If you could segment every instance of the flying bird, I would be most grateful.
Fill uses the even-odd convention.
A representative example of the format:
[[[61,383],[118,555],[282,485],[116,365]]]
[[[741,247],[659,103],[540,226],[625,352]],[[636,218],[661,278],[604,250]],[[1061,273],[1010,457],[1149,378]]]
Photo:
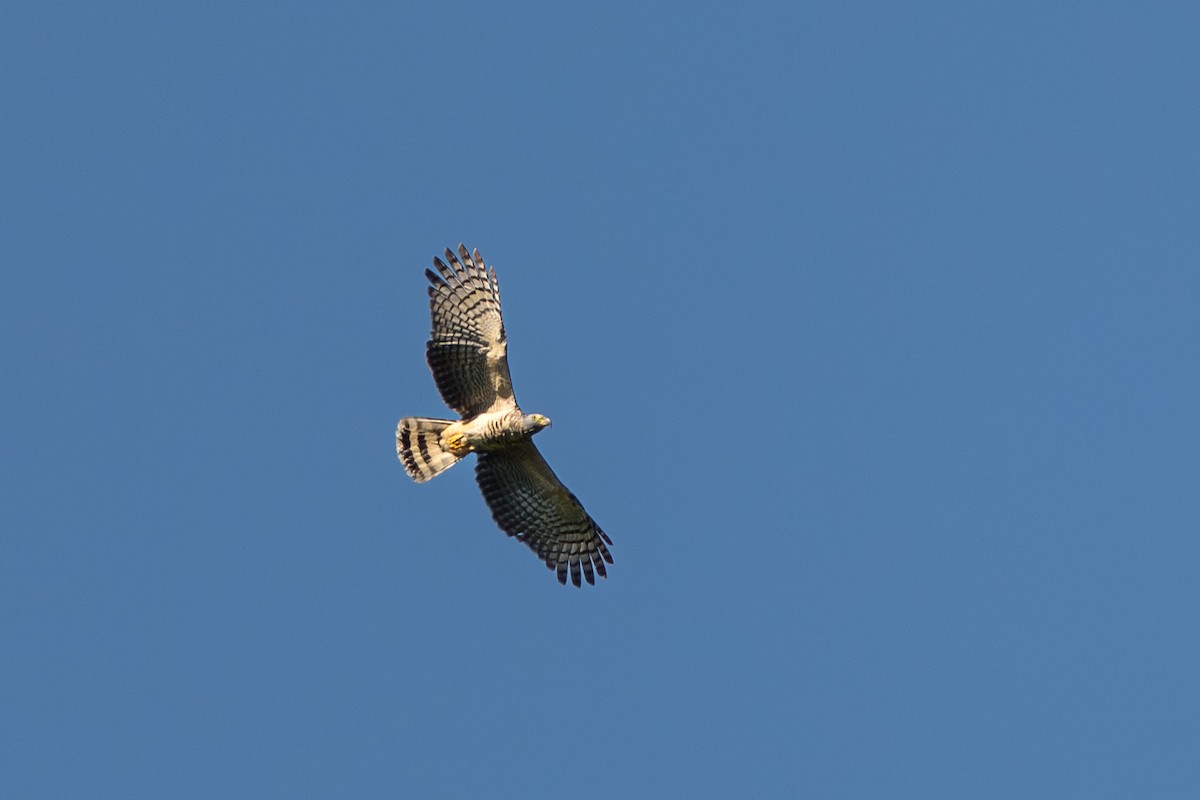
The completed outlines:
[[[476,454],[476,479],[496,523],[504,532],[529,546],[565,586],[568,574],[576,587],[581,586],[581,578],[594,585],[594,574],[606,577],[605,563],[614,563],[608,547],[612,542],[550,468],[531,438],[552,423],[542,414],[525,414],[516,404],[507,359],[507,343],[495,270],[486,267],[477,249],[472,254],[460,243],[457,254],[446,248],[444,260],[433,258],[436,272],[426,268],[433,330],[426,347],[427,361],[444,402],[462,417],[458,420],[409,417],[399,420],[396,433],[397,453],[408,475],[420,484],[451,468],[471,452]]]

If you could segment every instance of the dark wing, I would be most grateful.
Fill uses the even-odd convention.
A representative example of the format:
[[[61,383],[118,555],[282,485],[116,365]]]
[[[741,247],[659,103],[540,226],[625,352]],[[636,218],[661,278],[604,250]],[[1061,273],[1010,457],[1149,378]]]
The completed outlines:
[[[506,353],[506,337],[502,320],[498,286],[494,271],[488,271],[477,250],[472,254],[460,243],[457,256],[449,249],[445,250],[446,262],[434,257],[436,272],[427,269],[425,273],[430,282],[432,332],[427,347],[427,359],[439,391],[445,402],[463,417],[468,418],[489,410],[511,409],[515,407]]]
[[[527,544],[556,573],[560,582],[566,584],[568,569],[574,586],[581,586],[581,575],[590,584],[594,584],[594,572],[606,578],[605,562],[614,563],[607,546],[613,543],[587,513],[578,500],[559,480],[531,441],[525,440],[503,450],[477,453],[476,478],[495,520],[502,530]]]

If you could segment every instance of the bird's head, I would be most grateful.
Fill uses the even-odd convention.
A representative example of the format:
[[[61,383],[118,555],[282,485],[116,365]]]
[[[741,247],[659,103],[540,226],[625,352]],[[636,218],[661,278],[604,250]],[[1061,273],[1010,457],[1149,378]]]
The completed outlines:
[[[550,418],[540,414],[527,414],[524,419],[525,425],[530,434],[536,433],[552,424]]]

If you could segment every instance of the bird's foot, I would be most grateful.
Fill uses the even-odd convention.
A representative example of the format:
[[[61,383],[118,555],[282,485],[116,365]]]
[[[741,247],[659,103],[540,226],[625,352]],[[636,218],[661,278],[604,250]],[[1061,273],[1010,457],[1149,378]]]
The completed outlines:
[[[451,433],[445,436],[444,441],[447,448],[453,453],[460,456],[470,451],[465,441],[465,434],[460,431]]]

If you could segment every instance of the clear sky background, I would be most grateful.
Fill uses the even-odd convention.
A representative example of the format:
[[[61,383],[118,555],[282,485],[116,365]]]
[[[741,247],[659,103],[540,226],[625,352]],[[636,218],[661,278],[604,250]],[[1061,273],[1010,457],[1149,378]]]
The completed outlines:
[[[0,19],[0,355],[3,365],[0,736],[4,794],[15,798],[756,797],[1195,798],[1200,750],[1200,11],[1195,3],[839,3],[564,3],[16,4]],[[608,581],[570,588],[493,525],[466,464],[421,487],[407,480],[393,450],[398,417],[445,414],[423,358],[429,323],[423,268],[459,240],[479,249],[500,274],[518,400],[556,421],[537,444],[616,543]]]

